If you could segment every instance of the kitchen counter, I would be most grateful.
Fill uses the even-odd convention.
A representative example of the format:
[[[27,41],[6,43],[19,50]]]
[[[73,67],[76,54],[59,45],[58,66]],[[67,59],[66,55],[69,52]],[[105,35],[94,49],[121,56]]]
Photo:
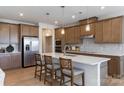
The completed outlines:
[[[106,51],[100,52],[95,52],[83,51],[66,51],[69,53],[84,54],[92,54],[101,55],[114,56],[118,56],[119,57],[124,56],[124,53],[122,52],[114,52],[116,51],[110,52],[104,52]]]
[[[64,54],[62,53],[44,53],[44,55],[48,55],[54,57],[55,58],[64,57],[62,58],[72,59],[72,61],[73,61],[84,64],[91,65],[102,64],[100,63],[105,62],[111,59],[108,58],[96,57],[95,57],[83,55],[81,55],[71,54],[73,55],[69,54],[71,55],[67,54],[70,56],[64,56]]]
[[[54,62],[58,62],[59,64],[59,57],[68,58],[66,59],[71,59],[73,63],[73,66],[77,67],[83,70],[84,70],[85,76],[85,86],[98,86],[105,85],[107,77],[107,64],[108,60],[111,60],[108,58],[96,57],[90,56],[80,55],[68,54],[68,56],[64,56],[63,53],[45,53],[41,55],[45,55],[52,56]]]
[[[14,51],[16,52],[10,52],[0,53],[1,54],[11,54],[22,53],[18,51]]]

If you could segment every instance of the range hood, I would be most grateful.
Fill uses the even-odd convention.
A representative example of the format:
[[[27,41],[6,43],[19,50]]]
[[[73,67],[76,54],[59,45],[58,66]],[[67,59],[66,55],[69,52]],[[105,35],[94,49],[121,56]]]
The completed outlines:
[[[84,35],[86,36],[81,36],[81,39],[91,39],[95,37],[94,35]]]

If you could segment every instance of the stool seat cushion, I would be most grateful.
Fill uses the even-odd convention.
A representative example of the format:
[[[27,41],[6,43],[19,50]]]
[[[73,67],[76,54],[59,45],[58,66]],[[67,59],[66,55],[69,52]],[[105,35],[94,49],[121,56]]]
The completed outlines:
[[[53,67],[55,70],[60,69],[60,65],[58,64],[53,64]],[[47,68],[52,69],[52,65],[47,65]]]
[[[40,65],[41,65],[41,61],[37,61],[37,64]],[[44,63],[46,62],[42,61],[42,65],[46,64]]]
[[[81,69],[75,68],[73,68],[73,74],[74,76],[79,75],[85,72]],[[71,76],[71,71],[66,69],[63,69],[63,73],[67,75]]]

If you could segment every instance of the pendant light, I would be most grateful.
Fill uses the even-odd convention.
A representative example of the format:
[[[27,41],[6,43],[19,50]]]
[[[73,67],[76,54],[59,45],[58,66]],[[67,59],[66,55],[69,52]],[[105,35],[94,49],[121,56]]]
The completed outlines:
[[[87,8],[87,22],[86,29],[85,27],[86,32],[90,31],[90,27],[88,15],[88,5]]]
[[[64,25],[64,10],[65,6],[61,6],[63,15],[63,25],[61,30],[61,34],[64,35],[65,34]]]
[[[52,35],[51,31],[48,29],[48,25],[47,24],[46,31],[46,36],[48,37]],[[46,14],[48,17],[47,17],[49,21],[49,18],[50,13],[46,13]]]

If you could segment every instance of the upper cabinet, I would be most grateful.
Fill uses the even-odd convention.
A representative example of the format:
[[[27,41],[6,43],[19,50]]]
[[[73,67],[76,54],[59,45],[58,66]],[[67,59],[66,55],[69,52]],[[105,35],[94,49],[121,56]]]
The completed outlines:
[[[37,26],[31,26],[31,30],[30,33],[31,31],[31,36],[38,36],[39,33],[38,28]]]
[[[103,22],[101,21],[97,23],[96,24],[95,37],[95,41],[96,43],[100,43],[103,42]]]
[[[10,44],[20,43],[18,42],[19,40],[19,25],[15,24],[14,24],[0,23],[0,43],[6,43],[4,44],[12,43]]]
[[[112,30],[111,23],[112,25],[111,20],[106,20],[104,21],[103,22],[103,42],[111,42],[112,40],[111,35],[112,37]]]
[[[9,24],[4,23],[0,23],[0,43],[9,43]]]
[[[58,40],[62,40],[61,28],[57,28],[56,30],[55,28],[55,39]]]
[[[17,43],[15,44],[19,43],[19,25],[11,24],[10,25],[10,43]]]
[[[122,30],[122,22],[123,18],[121,17],[117,18],[116,18],[112,20],[112,42],[122,42],[122,34],[123,36],[122,32],[123,28]]]
[[[96,34],[95,33],[95,31],[96,23],[91,23],[89,24],[90,30],[91,31],[86,31],[86,27],[87,25],[86,24],[81,26],[81,36],[92,35]]]
[[[38,27],[37,26],[25,25],[20,25],[21,29],[21,36],[37,36],[38,38],[38,32],[39,34],[38,30]]]
[[[116,17],[118,18],[114,18],[101,21],[96,24],[95,37],[96,44],[97,43],[118,43],[122,42],[122,18],[124,17]]]
[[[74,27],[69,27],[65,28],[65,43],[70,44],[79,44],[80,42],[80,33],[81,31],[80,26],[72,26]]]

